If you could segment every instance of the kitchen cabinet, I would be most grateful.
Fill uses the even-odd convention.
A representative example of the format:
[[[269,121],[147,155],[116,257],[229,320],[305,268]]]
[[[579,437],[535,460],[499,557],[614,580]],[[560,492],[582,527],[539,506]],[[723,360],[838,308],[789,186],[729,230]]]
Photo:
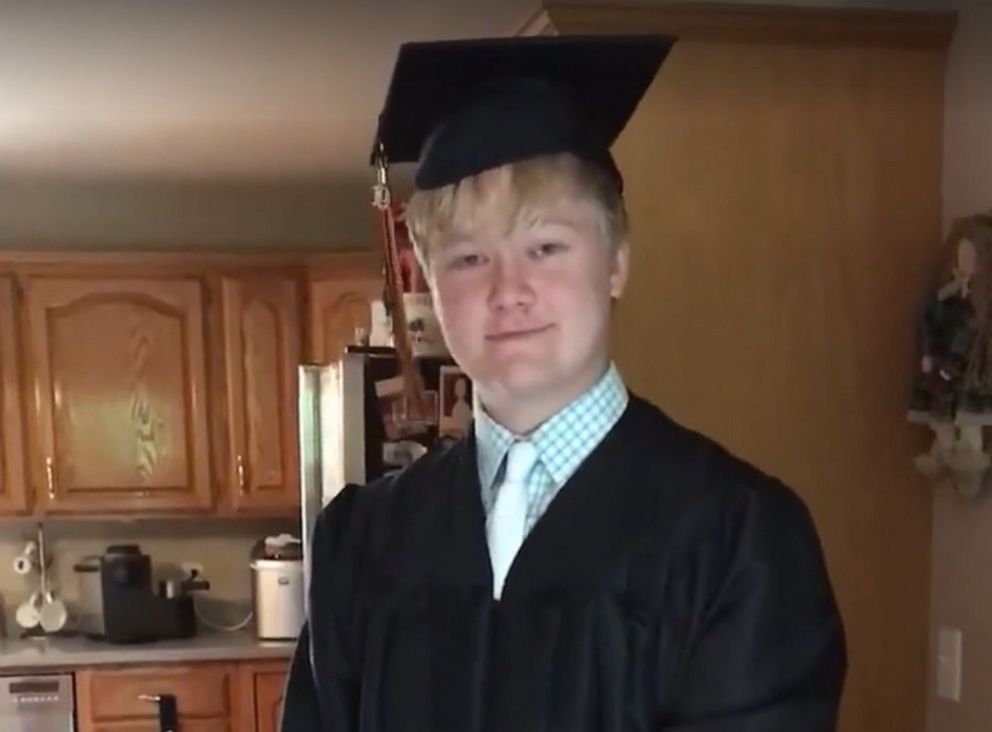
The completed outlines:
[[[140,666],[102,667],[83,669],[76,672],[76,695],[79,732],[158,732],[156,703],[147,698],[168,694],[176,697],[179,725],[177,732],[278,732],[285,683],[288,672],[288,660],[273,661],[205,662]]]
[[[296,278],[260,275],[222,278],[220,283],[224,337],[224,369],[226,404],[227,462],[225,474],[227,504],[236,512],[268,512],[293,511],[299,506],[299,480],[297,422],[297,367],[301,360],[301,327],[299,286]]]
[[[252,698],[249,704],[255,723],[254,732],[279,732],[285,688],[288,672],[286,662],[271,662],[262,664],[243,664],[243,686],[252,690]]]
[[[21,404],[21,385],[19,363],[19,353],[16,340],[15,310],[16,304],[14,284],[10,278],[0,278],[0,514],[25,512],[28,500],[24,470],[23,415]]]
[[[0,514],[106,516],[293,516],[298,509],[297,366],[302,362],[328,363],[371,327],[370,302],[381,297],[381,261],[371,252],[333,254],[61,253],[0,252],[0,479]]]
[[[35,431],[30,470],[40,513],[102,513],[204,510],[212,506],[206,392],[206,374],[201,281],[193,278],[107,278],[38,277],[25,279],[24,301],[33,403],[31,417]]]
[[[179,726],[178,732],[239,732],[250,727],[245,725],[236,706],[238,676],[236,666],[230,664],[199,663],[195,664],[84,669],[76,673],[77,718],[80,732],[159,732],[157,703],[151,697],[169,694],[176,697]]]
[[[307,355],[310,363],[325,364],[331,363],[342,355],[345,347],[360,340],[371,331],[371,302],[382,298],[383,280],[380,272],[368,270],[364,272],[349,272],[317,278],[310,281],[309,290],[310,347]]]

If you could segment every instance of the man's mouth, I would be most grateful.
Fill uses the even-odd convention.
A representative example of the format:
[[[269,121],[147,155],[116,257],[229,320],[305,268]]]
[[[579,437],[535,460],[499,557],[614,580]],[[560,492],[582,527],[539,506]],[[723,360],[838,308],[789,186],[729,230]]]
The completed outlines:
[[[507,329],[489,333],[485,336],[487,340],[495,342],[504,342],[524,339],[541,334],[551,329],[550,325],[532,327]]]

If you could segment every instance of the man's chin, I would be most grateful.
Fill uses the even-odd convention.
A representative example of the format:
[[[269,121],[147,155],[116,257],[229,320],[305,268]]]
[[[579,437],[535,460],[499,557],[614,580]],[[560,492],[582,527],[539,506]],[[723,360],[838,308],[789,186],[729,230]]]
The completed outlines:
[[[555,392],[560,384],[555,375],[546,369],[523,368],[518,366],[507,370],[495,376],[490,383],[492,393],[500,395],[501,399],[519,403],[527,401],[547,399],[549,394]]]

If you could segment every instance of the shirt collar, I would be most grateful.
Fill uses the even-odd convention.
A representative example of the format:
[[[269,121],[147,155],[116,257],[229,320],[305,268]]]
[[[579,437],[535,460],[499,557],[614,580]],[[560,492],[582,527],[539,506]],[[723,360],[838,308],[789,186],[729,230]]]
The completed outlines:
[[[540,461],[548,471],[557,485],[562,485],[617,421],[626,408],[629,397],[621,376],[612,361],[606,371],[597,383],[535,429],[530,435],[522,436],[516,435],[491,417],[480,403],[476,402],[474,425],[480,481],[483,491],[489,491],[497,478],[507,452],[514,441],[528,438],[536,447]],[[564,430],[570,430],[570,425],[588,410],[589,404],[605,404],[606,413],[602,414],[601,429],[590,431],[581,449],[566,451],[551,449]]]

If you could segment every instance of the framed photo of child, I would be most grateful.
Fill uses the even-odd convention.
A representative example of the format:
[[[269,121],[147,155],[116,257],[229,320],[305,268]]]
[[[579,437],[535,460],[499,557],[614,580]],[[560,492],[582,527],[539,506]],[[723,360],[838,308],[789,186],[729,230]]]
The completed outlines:
[[[467,434],[472,420],[472,384],[468,376],[457,366],[440,366],[438,390],[439,394],[439,416],[438,420],[439,434],[443,436],[459,438]]]

